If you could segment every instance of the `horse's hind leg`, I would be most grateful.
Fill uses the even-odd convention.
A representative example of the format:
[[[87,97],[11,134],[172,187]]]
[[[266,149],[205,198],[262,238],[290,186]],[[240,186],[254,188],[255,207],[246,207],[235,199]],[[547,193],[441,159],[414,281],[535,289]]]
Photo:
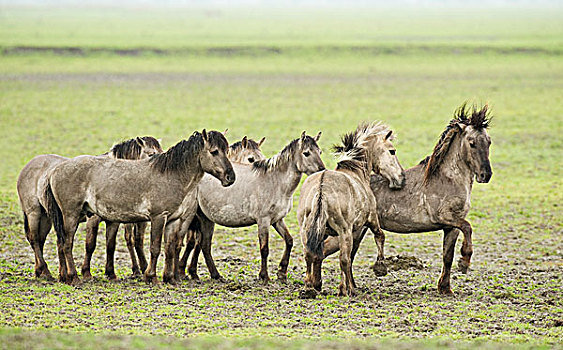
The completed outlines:
[[[201,235],[201,250],[204,256],[207,267],[210,274],[211,279],[222,281],[224,281],[224,279],[220,274],[217,269],[213,258],[211,252],[212,239],[214,231],[214,223],[210,221],[205,218],[201,218],[201,226],[202,230]],[[196,260],[192,259],[192,263],[197,266],[197,259],[196,252],[194,249],[194,256]]]
[[[444,230],[443,245],[443,267],[441,276],[438,283],[438,289],[440,294],[445,294],[449,295],[453,294],[450,284],[450,277],[451,267],[454,255],[455,245],[459,232],[457,229],[449,228]]]
[[[114,223],[106,222],[106,255],[105,276],[110,280],[117,280],[117,277],[115,273],[114,264],[114,258],[116,246],[116,240],[117,232],[119,228],[120,223]]]
[[[92,277],[90,269],[91,259],[96,247],[98,228],[101,221],[101,217],[94,215],[87,219],[86,226],[86,239],[85,248],[86,252],[84,257],[84,261],[81,270],[82,275],[84,280],[88,280],[92,279]]]
[[[32,212],[24,213],[24,226],[27,239],[34,252],[35,266],[35,275],[38,279],[40,277],[43,271],[43,267],[41,262],[42,258],[42,253],[40,248],[39,241],[41,217],[41,211],[34,211]]]
[[[165,258],[163,274],[163,282],[173,284],[177,284],[177,277],[178,255],[177,248],[178,238],[180,227],[181,221],[178,219],[166,223],[164,231]]]
[[[341,231],[344,234],[339,234],[340,256],[341,282],[339,288],[339,296],[351,296],[355,295],[355,293],[353,285],[353,281],[351,265],[351,253],[353,245],[353,240],[351,227]]]
[[[124,227],[124,237],[131,260],[132,276],[140,276],[140,269],[136,257],[134,237],[135,235],[134,231],[135,229],[133,224],[125,224]]]
[[[59,260],[59,282],[61,282],[66,283],[68,279],[68,273],[66,263],[66,257],[64,253],[64,245],[57,237],[57,252]]]
[[[73,248],[74,238],[78,225],[79,221],[79,217],[74,217],[66,215],[64,221],[64,228],[65,240],[63,248],[66,261],[67,273],[67,278],[66,282],[72,285],[79,284],[80,280],[77,273],[76,266],[74,261],[73,252]]]
[[[372,230],[374,234],[374,238],[378,251],[378,255],[376,261],[372,267],[373,270],[376,276],[383,276],[387,275],[388,271],[384,261],[384,252],[385,234],[379,227],[376,231]]]
[[[37,243],[39,250],[40,276],[47,279],[52,280],[53,278],[44,259],[43,252],[46,239],[51,229],[52,225],[51,221],[47,215],[42,214],[40,221],[38,241]]]
[[[196,242],[196,237],[195,239],[196,232],[189,229],[188,229],[185,240],[186,240],[186,247],[182,256],[179,261],[179,277],[181,278],[185,278],[186,268],[190,253],[194,249]]]
[[[458,262],[458,266],[459,270],[463,273],[467,273],[470,265],[471,259],[473,253],[472,236],[472,228],[469,222],[463,220],[460,226],[460,228],[464,234],[464,238],[461,249],[461,257]]]
[[[273,224],[274,229],[277,231],[284,240],[285,244],[285,248],[279,267],[277,274],[278,279],[285,282],[287,279],[287,270],[289,262],[290,256],[291,251],[293,246],[293,239],[283,219]]]
[[[140,272],[143,273],[146,269],[148,264],[147,263],[146,257],[144,253],[144,238],[147,225],[146,222],[143,222],[135,224],[134,235],[135,250],[136,252],[140,267]]]

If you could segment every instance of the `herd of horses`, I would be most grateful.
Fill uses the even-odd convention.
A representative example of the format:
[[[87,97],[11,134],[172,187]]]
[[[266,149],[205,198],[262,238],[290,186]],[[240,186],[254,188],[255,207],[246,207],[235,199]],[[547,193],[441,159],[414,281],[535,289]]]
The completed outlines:
[[[492,175],[489,157],[490,138],[487,132],[491,120],[488,107],[477,108],[464,105],[457,109],[431,154],[414,167],[404,170],[397,157],[391,129],[379,122],[361,123],[355,131],[345,134],[333,150],[338,158],[336,170],[325,169],[318,143],[321,133],[313,137],[303,133],[268,160],[259,149],[265,138],[257,142],[246,137],[229,146],[224,134],[217,131],[194,132],[188,140],[183,140],[164,152],[158,140],[152,137],[138,137],[113,146],[109,152],[98,156],[83,155],[71,159],[51,154],[34,157],[21,172],[16,186],[24,216],[24,231],[35,255],[35,276],[53,279],[42,254],[45,240],[53,225],[56,232],[60,281],[72,284],[80,283],[73,256],[74,237],[79,223],[86,221],[86,252],[81,272],[83,279],[91,279],[90,262],[95,249],[98,227],[102,220],[106,222],[106,277],[115,280],[114,261],[116,237],[120,223],[125,225],[125,238],[131,258],[133,275],[143,274],[146,282],[157,283],[156,266],[164,240],[164,282],[175,283],[188,275],[198,280],[197,263],[201,252],[212,279],[223,279],[216,266],[211,251],[214,224],[237,228],[257,224],[261,259],[260,280],[268,283],[269,227],[273,227],[284,240],[285,248],[277,273],[278,280],[286,280],[293,239],[283,219],[292,209],[293,195],[303,175],[308,175],[302,186],[297,213],[306,264],[305,288],[321,291],[321,269],[324,258],[340,250],[341,281],[339,295],[354,296],[356,287],[352,272],[352,265],[359,246],[368,229],[373,232],[378,252],[373,268],[376,275],[386,275],[384,255],[385,230],[400,233],[410,233],[443,230],[443,266],[437,289],[440,293],[451,294],[450,275],[456,241],[460,231],[464,234],[458,267],[466,274],[472,255],[472,227],[465,218],[470,208],[470,197],[473,181],[487,183]],[[146,259],[143,248],[146,226],[150,221],[150,261]]]

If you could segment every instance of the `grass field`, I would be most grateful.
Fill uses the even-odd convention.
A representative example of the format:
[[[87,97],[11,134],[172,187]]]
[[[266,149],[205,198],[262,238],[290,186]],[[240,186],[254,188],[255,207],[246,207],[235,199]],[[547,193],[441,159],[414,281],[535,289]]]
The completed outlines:
[[[3,159],[0,174],[0,347],[118,347],[317,348],[319,338],[330,348],[431,348],[561,347],[563,336],[563,217],[562,213],[563,9],[364,9],[360,10],[184,9],[177,10],[89,8],[0,7],[0,147]],[[235,142],[245,135],[257,139],[266,136],[263,152],[270,157],[306,129],[309,134],[324,131],[320,141],[326,166],[335,167],[329,147],[361,120],[384,120],[398,133],[397,152],[404,167],[410,167],[429,154],[456,107],[467,100],[480,104],[489,102],[493,109],[491,160],[494,174],[490,184],[474,184],[470,217],[474,230],[474,257],[469,275],[453,273],[454,298],[439,296],[435,288],[441,267],[441,234],[388,235],[386,249],[393,272],[380,279],[368,269],[376,253],[372,235],[365,238],[354,266],[360,296],[345,299],[336,296],[340,276],[337,258],[329,258],[323,269],[324,293],[315,300],[298,299],[305,271],[294,210],[286,219],[296,243],[291,256],[289,282],[263,286],[256,281],[260,262],[255,227],[239,229],[217,228],[213,249],[217,264],[227,283],[210,282],[204,263],[200,265],[201,283],[186,281],[178,286],[151,286],[130,278],[129,259],[124,242],[119,238],[116,265],[119,282],[108,282],[103,277],[105,239],[101,233],[93,263],[95,281],[76,288],[33,278],[33,254],[25,238],[15,186],[19,171],[34,155],[48,153],[70,156],[104,153],[114,142],[138,135],[155,135],[167,148],[199,129],[229,129],[228,139]],[[284,244],[274,232],[270,241],[270,274],[274,275]],[[56,274],[55,234],[49,236],[45,250],[50,270]],[[79,266],[83,258],[84,231],[79,228],[74,253]],[[401,264],[414,258],[421,264]]]

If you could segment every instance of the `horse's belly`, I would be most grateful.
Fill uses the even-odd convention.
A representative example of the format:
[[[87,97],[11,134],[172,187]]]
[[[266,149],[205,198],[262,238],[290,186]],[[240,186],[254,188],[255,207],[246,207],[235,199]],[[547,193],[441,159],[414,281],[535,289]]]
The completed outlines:
[[[256,223],[256,220],[248,215],[248,212],[242,211],[234,205],[228,204],[218,208],[213,209],[215,210],[205,210],[202,206],[202,210],[208,219],[217,224],[228,227],[243,227],[252,225]]]

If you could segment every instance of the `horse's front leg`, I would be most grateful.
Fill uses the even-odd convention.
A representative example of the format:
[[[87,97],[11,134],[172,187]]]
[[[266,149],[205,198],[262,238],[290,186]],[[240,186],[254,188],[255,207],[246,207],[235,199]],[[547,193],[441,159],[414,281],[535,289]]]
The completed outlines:
[[[467,273],[470,265],[471,259],[473,253],[472,236],[472,228],[469,222],[465,220],[461,220],[463,221],[459,224],[459,228],[463,232],[464,238],[461,249],[461,256],[458,262],[458,266],[459,270],[463,273]]]
[[[451,267],[454,255],[455,245],[459,232],[459,231],[453,228],[444,229],[443,246],[443,267],[441,276],[438,283],[438,289],[440,294],[452,295],[453,293],[451,289],[450,282],[450,277]]]
[[[116,245],[116,240],[117,232],[119,228],[119,223],[110,222],[106,222],[106,255],[105,276],[110,280],[117,280],[117,277],[115,273],[114,264],[114,260]]]
[[[365,225],[370,229],[374,235],[374,239],[378,250],[378,254],[375,262],[372,268],[376,276],[383,276],[387,275],[388,271],[384,261],[384,252],[385,234],[381,229],[377,215],[373,215],[373,218],[370,218],[370,221]],[[367,228],[362,228],[361,237],[365,235]]]
[[[286,224],[283,219],[273,224],[274,229],[277,231],[284,240],[285,244],[285,248],[279,267],[277,274],[278,279],[285,282],[287,279],[287,270],[289,262],[290,256],[291,251],[293,246],[293,239]]]
[[[176,278],[177,274],[178,263],[177,244],[178,232],[180,229],[181,220],[177,219],[167,223],[165,226],[164,231],[165,259],[163,275],[163,282],[172,284],[176,284],[177,280]]]
[[[84,261],[82,265],[81,272],[84,280],[88,280],[92,279],[91,271],[90,269],[91,259],[96,247],[98,228],[101,221],[101,217],[94,215],[87,219],[86,228],[86,237],[85,248],[86,252],[84,257]]]
[[[194,248],[196,241],[196,232],[188,228],[185,239],[186,243],[186,246],[183,254],[179,261],[179,278],[186,278],[186,270],[187,264],[190,254]],[[194,220],[198,220],[195,217]]]
[[[270,222],[269,218],[264,218],[258,221],[258,231],[259,243],[261,259],[261,268],[259,274],[259,279],[266,285],[270,280],[268,274],[267,265],[267,261],[269,253],[269,230]]]
[[[151,219],[151,225],[150,260],[149,264],[145,272],[144,276],[147,283],[152,283],[157,284],[158,280],[156,276],[156,267],[161,248],[162,238],[164,228],[166,224],[167,213],[165,213],[152,218]]]

